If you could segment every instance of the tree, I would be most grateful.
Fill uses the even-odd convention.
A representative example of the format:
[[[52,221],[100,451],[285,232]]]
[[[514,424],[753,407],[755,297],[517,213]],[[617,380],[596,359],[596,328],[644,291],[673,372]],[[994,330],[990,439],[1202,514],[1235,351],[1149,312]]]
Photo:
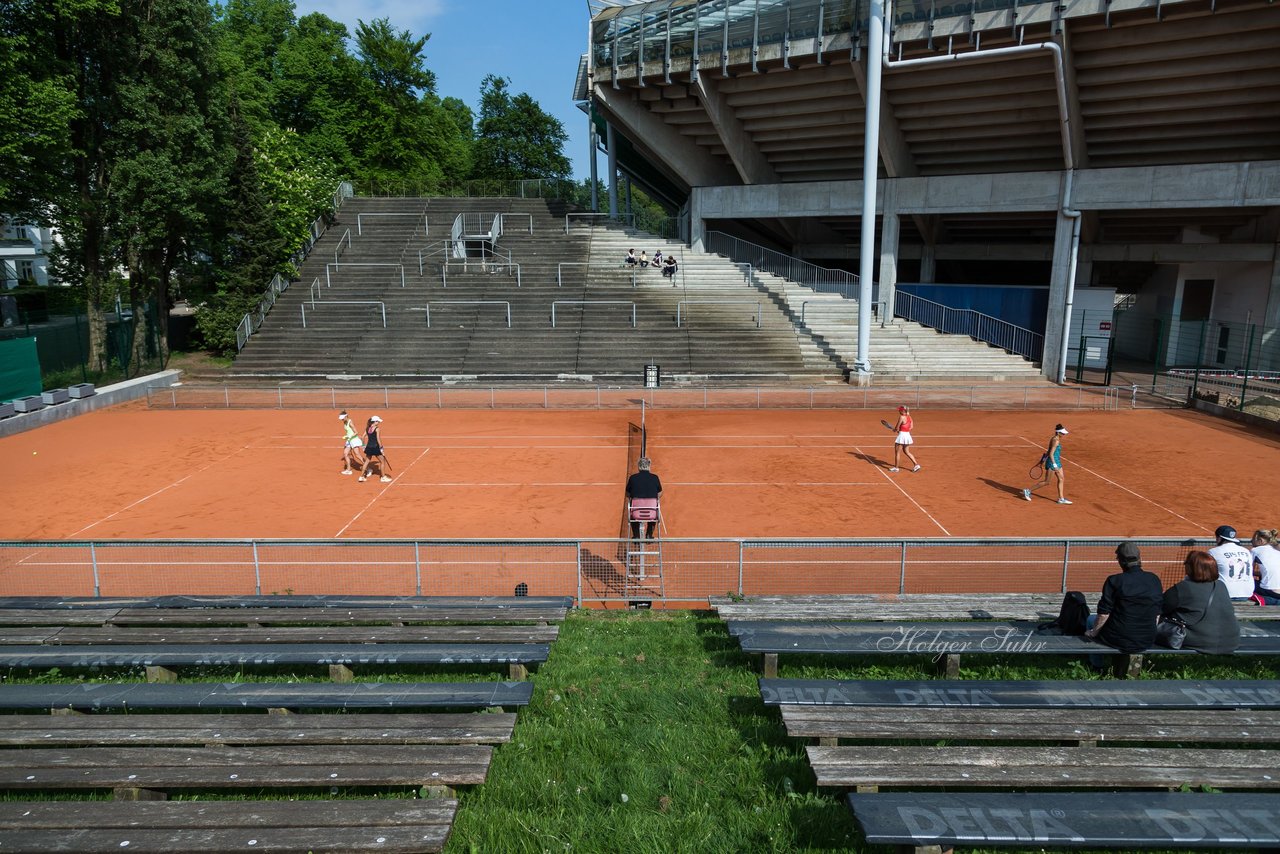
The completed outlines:
[[[277,128],[296,132],[303,151],[308,155],[330,161],[342,175],[353,176],[359,171],[359,163],[353,154],[353,144],[358,132],[359,94],[361,87],[361,68],[346,48],[347,30],[345,26],[319,13],[313,13],[300,19],[286,37],[277,54],[271,113]]]
[[[526,93],[512,96],[509,91],[510,80],[489,74],[481,84],[481,110],[476,134],[474,176],[479,178],[509,180],[529,178],[564,178],[570,173],[570,163],[563,150],[568,137],[560,121],[547,113]]]
[[[112,189],[106,205],[112,238],[129,273],[129,294],[135,317],[148,317],[162,362],[167,356],[166,331],[171,273],[191,250],[202,249],[209,230],[206,214],[225,194],[226,150],[218,141],[225,117],[222,93],[214,62],[211,12],[205,0],[140,0],[125,18],[120,36],[122,64],[112,74],[113,105],[110,132],[105,143]],[[135,324],[134,356],[140,362],[143,356],[144,324]],[[141,311],[148,302],[154,302],[154,314]]]
[[[357,54],[365,74],[379,92],[389,99],[407,102],[416,101],[420,92],[435,93],[435,75],[425,68],[422,52],[431,34],[415,39],[407,29],[396,33],[388,18],[379,18],[368,24],[358,20],[356,35]]]

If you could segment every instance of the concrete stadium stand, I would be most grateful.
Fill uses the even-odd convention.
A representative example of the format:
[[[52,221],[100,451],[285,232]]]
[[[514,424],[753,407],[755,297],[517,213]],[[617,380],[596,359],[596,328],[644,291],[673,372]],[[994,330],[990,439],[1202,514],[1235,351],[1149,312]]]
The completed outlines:
[[[145,397],[149,389],[169,387],[179,381],[180,370],[167,370],[96,389],[96,394],[90,397],[70,400],[29,413],[20,413],[0,421],[0,437],[15,435],[58,421],[117,404]]]

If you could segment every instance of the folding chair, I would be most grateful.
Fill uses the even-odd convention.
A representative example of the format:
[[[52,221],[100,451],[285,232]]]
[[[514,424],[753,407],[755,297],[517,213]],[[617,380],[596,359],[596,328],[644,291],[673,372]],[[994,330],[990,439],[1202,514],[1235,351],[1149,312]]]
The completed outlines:
[[[628,596],[654,592],[646,586],[650,579],[656,580],[659,586],[657,592],[659,596],[665,596],[662,577],[661,543],[656,539],[661,519],[660,499],[633,498],[628,500],[627,515],[635,534],[627,551],[626,592]],[[654,529],[654,547],[650,549],[646,529],[651,524]]]
[[[628,519],[633,525],[633,530],[640,532],[638,539],[649,539],[645,536],[646,526],[653,525],[656,534],[660,518],[660,500],[656,498],[630,498],[628,502]]]

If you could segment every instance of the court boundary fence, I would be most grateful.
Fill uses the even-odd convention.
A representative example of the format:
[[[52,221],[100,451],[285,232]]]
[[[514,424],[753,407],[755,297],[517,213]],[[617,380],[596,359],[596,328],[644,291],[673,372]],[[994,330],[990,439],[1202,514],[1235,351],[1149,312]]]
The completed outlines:
[[[1166,588],[1182,578],[1185,553],[1213,545],[1206,538],[762,539],[668,539],[649,544],[645,566],[629,565],[627,539],[551,539],[545,540],[445,539],[313,540],[283,539],[0,541],[0,597],[43,596],[104,598],[173,595],[432,595],[511,596],[520,584],[533,596],[572,596],[580,606],[623,606],[640,602],[677,607],[705,606],[709,597],[820,594],[972,593],[1098,591],[1107,576],[1119,570],[1113,553],[1120,540],[1138,543],[1145,568],[1159,575]]]
[[[273,386],[181,385],[149,391],[146,404],[153,409],[302,409],[356,407],[427,409],[629,409],[644,404],[653,409],[793,409],[838,410],[891,409],[905,403],[916,409],[1020,410],[1110,410],[1171,407],[1175,405],[1165,399],[1139,393],[1137,386],[1081,386],[983,384],[973,385],[857,387],[851,386],[785,388],[729,386],[652,389],[587,386],[488,387],[482,386]]]

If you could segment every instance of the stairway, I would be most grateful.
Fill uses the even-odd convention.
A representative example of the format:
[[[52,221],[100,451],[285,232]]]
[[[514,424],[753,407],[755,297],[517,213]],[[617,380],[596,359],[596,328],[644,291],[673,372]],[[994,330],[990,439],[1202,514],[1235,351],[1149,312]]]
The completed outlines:
[[[236,360],[229,376],[241,380],[326,379],[375,379],[380,382],[456,381],[638,383],[645,363],[658,363],[667,382],[839,382],[839,368],[800,335],[776,302],[745,283],[743,273],[721,258],[688,258],[675,287],[654,268],[633,272],[595,251],[593,235],[603,230],[577,221],[566,227],[564,207],[553,202],[505,198],[355,199],[348,201],[302,267],[300,280],[287,291]],[[497,249],[509,253],[519,270],[448,259],[438,250],[458,213],[508,214]],[[705,265],[725,282],[692,285],[692,273]]]

